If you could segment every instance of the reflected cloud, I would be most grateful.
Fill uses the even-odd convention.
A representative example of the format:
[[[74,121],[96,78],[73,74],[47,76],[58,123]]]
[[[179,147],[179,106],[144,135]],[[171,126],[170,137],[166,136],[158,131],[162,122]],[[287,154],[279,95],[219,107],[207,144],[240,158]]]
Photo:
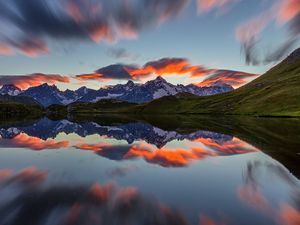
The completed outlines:
[[[199,225],[225,225],[228,223],[216,221],[213,219],[205,215],[200,215],[199,221]]]
[[[294,208],[289,205],[285,204],[284,203],[281,207],[280,212],[280,216],[282,223],[288,225],[296,225],[300,224],[300,210],[298,210]]]
[[[152,198],[142,195],[136,187],[121,187],[112,183],[103,184],[95,183],[91,185],[52,185],[48,187],[44,185],[47,177],[46,173],[33,168],[30,168],[10,175],[5,179],[0,181],[0,212],[1,222],[7,225],[20,224],[36,225],[57,224],[63,225],[88,224],[92,225],[109,224],[130,224],[185,225],[189,224],[182,213],[163,204]]]
[[[281,224],[294,225],[299,224],[300,220],[300,191],[299,181],[288,171],[282,166],[278,164],[264,163],[256,161],[248,164],[244,178],[244,183],[238,190],[238,195],[241,201],[247,205],[260,212],[270,217],[276,222]],[[269,199],[265,189],[263,183],[266,182],[264,175],[267,169],[269,176],[267,180],[268,182],[276,179],[283,180],[286,187],[281,190],[285,190],[289,195],[291,200],[290,202],[282,202],[273,197],[273,199]]]
[[[237,138],[232,138],[234,139],[223,142],[219,143],[216,141],[212,139],[208,138],[202,138],[195,140],[221,153],[228,154],[241,154],[255,152],[259,151],[258,149],[244,142]]]
[[[163,148],[155,150],[149,150],[152,146],[139,146],[137,145],[132,147],[124,157],[125,159],[138,158],[136,157],[142,158],[148,162],[159,165],[165,167],[182,167],[190,165],[192,161],[201,160],[210,156],[215,156],[216,154],[201,148],[181,149],[173,149]]]
[[[123,177],[127,175],[127,174],[137,170],[138,168],[134,166],[126,166],[124,167],[118,167],[111,170],[107,171],[107,175],[109,176],[116,177]]]
[[[28,136],[28,135],[24,133],[20,133],[13,138],[11,139],[6,139],[0,138],[0,146],[7,148],[28,148],[34,150],[54,149],[65,148],[69,146],[69,141],[56,141],[51,139],[47,140],[43,140],[39,138],[35,137]]]

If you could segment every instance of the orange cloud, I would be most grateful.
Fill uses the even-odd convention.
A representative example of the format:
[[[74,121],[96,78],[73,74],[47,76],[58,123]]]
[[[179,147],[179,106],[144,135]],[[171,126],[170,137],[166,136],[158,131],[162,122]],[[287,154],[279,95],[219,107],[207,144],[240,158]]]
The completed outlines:
[[[202,13],[205,12],[212,10],[214,8],[222,8],[227,5],[233,3],[237,2],[239,0],[197,0],[198,10],[198,12]]]
[[[202,77],[206,75],[211,74],[214,70],[205,68],[204,66],[198,65],[192,65],[187,59],[181,58],[163,58],[158,60],[149,62],[144,65],[145,66],[139,67],[131,65],[116,64],[107,66],[99,69],[93,73],[89,74],[85,74],[77,75],[76,78],[80,80],[95,80],[118,79],[123,79],[127,80],[131,79],[138,80],[143,77],[146,77],[150,75],[162,76],[173,75],[189,75],[193,77]]]
[[[10,47],[3,44],[0,44],[0,54],[3,55],[12,55],[14,52],[14,50]]]
[[[80,80],[98,80],[103,81],[101,80],[105,80],[108,78],[105,78],[103,74],[97,73],[91,73],[89,74],[81,74],[76,76],[77,79]]]
[[[220,82],[225,83],[231,85],[235,87],[238,87],[246,83],[260,75],[248,73],[236,71],[232,71],[220,70],[214,73],[197,85],[200,86],[210,86],[217,82]]]
[[[143,67],[139,68],[127,68],[128,73],[134,78],[136,78],[149,75],[150,74],[154,74],[158,76],[171,75],[181,75],[190,74],[193,76],[202,76],[206,75],[212,71],[200,65],[191,65],[187,59],[181,58],[163,58],[155,61],[151,61],[145,64]]]
[[[47,140],[43,140],[36,137],[32,137],[27,135],[28,134],[21,133],[20,134],[9,140],[4,139],[0,139],[2,145],[9,147],[15,147],[28,148],[34,150],[52,149],[65,148],[69,146],[69,142],[67,141],[61,141],[57,142],[57,141],[51,139]]]
[[[14,49],[18,50],[18,51],[27,56],[32,57],[36,57],[40,55],[48,53],[49,50],[47,44],[42,40],[37,38],[31,37],[26,37],[28,38],[14,39],[9,39],[7,43],[1,48],[5,50],[4,53],[8,53],[12,54],[15,53]],[[0,50],[0,54],[2,54],[1,52]]]
[[[278,19],[280,22],[285,23],[289,21],[295,17],[300,13],[300,1],[298,0],[282,0],[279,7],[278,15]]]
[[[28,75],[10,76],[0,76],[0,85],[11,84],[15,85],[21,89],[26,89],[33,86],[37,86],[43,84],[43,83],[54,84],[58,82],[65,83],[70,83],[70,77],[66,76],[58,75],[48,75],[40,73],[37,73]]]

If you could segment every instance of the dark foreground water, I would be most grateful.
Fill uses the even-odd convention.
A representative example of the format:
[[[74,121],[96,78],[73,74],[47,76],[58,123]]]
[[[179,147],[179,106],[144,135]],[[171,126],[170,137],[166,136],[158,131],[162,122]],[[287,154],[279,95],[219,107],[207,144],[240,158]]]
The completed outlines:
[[[89,119],[52,121],[46,118],[35,121],[12,122],[2,121],[0,128],[0,225],[56,225],[61,224],[96,225],[174,225],[178,224],[213,225],[240,224],[245,225],[268,224],[280,224],[295,225],[300,224],[300,184],[299,179],[300,125],[298,120],[227,118],[220,119],[191,117],[134,119],[114,117]]]

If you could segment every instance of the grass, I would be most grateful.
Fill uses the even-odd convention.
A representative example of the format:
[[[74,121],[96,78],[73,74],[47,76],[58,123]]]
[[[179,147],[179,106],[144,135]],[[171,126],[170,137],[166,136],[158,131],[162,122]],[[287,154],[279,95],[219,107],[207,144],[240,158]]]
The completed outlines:
[[[43,108],[38,105],[30,105],[22,103],[16,102],[0,102],[0,118],[17,118],[15,119],[24,118],[37,118],[43,115],[45,113],[44,112]]]

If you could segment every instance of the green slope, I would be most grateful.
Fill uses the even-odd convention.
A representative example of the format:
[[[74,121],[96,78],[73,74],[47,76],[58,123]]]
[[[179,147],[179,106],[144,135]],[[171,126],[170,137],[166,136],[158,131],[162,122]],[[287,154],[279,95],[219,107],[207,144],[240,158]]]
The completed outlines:
[[[171,96],[158,99],[146,104],[130,108],[126,112],[160,114],[174,114],[178,113],[195,114],[221,114],[244,115],[271,116],[300,116],[300,50],[297,50],[281,63],[260,77],[246,85],[232,92],[213,96],[201,97],[184,98],[181,96]]]
[[[2,95],[4,96],[0,96],[0,118],[5,118],[10,119],[12,118],[17,120],[26,118],[36,118],[41,116],[44,114],[44,110],[42,106],[34,100],[32,98],[26,97],[14,96]]]
[[[82,114],[89,113],[87,114],[94,113],[92,114],[103,113],[108,113],[120,111],[136,106],[136,104],[118,100],[110,99],[108,100],[101,100],[95,103],[88,103],[78,102],[72,103],[66,107],[68,113],[72,114],[76,113],[77,114]]]

